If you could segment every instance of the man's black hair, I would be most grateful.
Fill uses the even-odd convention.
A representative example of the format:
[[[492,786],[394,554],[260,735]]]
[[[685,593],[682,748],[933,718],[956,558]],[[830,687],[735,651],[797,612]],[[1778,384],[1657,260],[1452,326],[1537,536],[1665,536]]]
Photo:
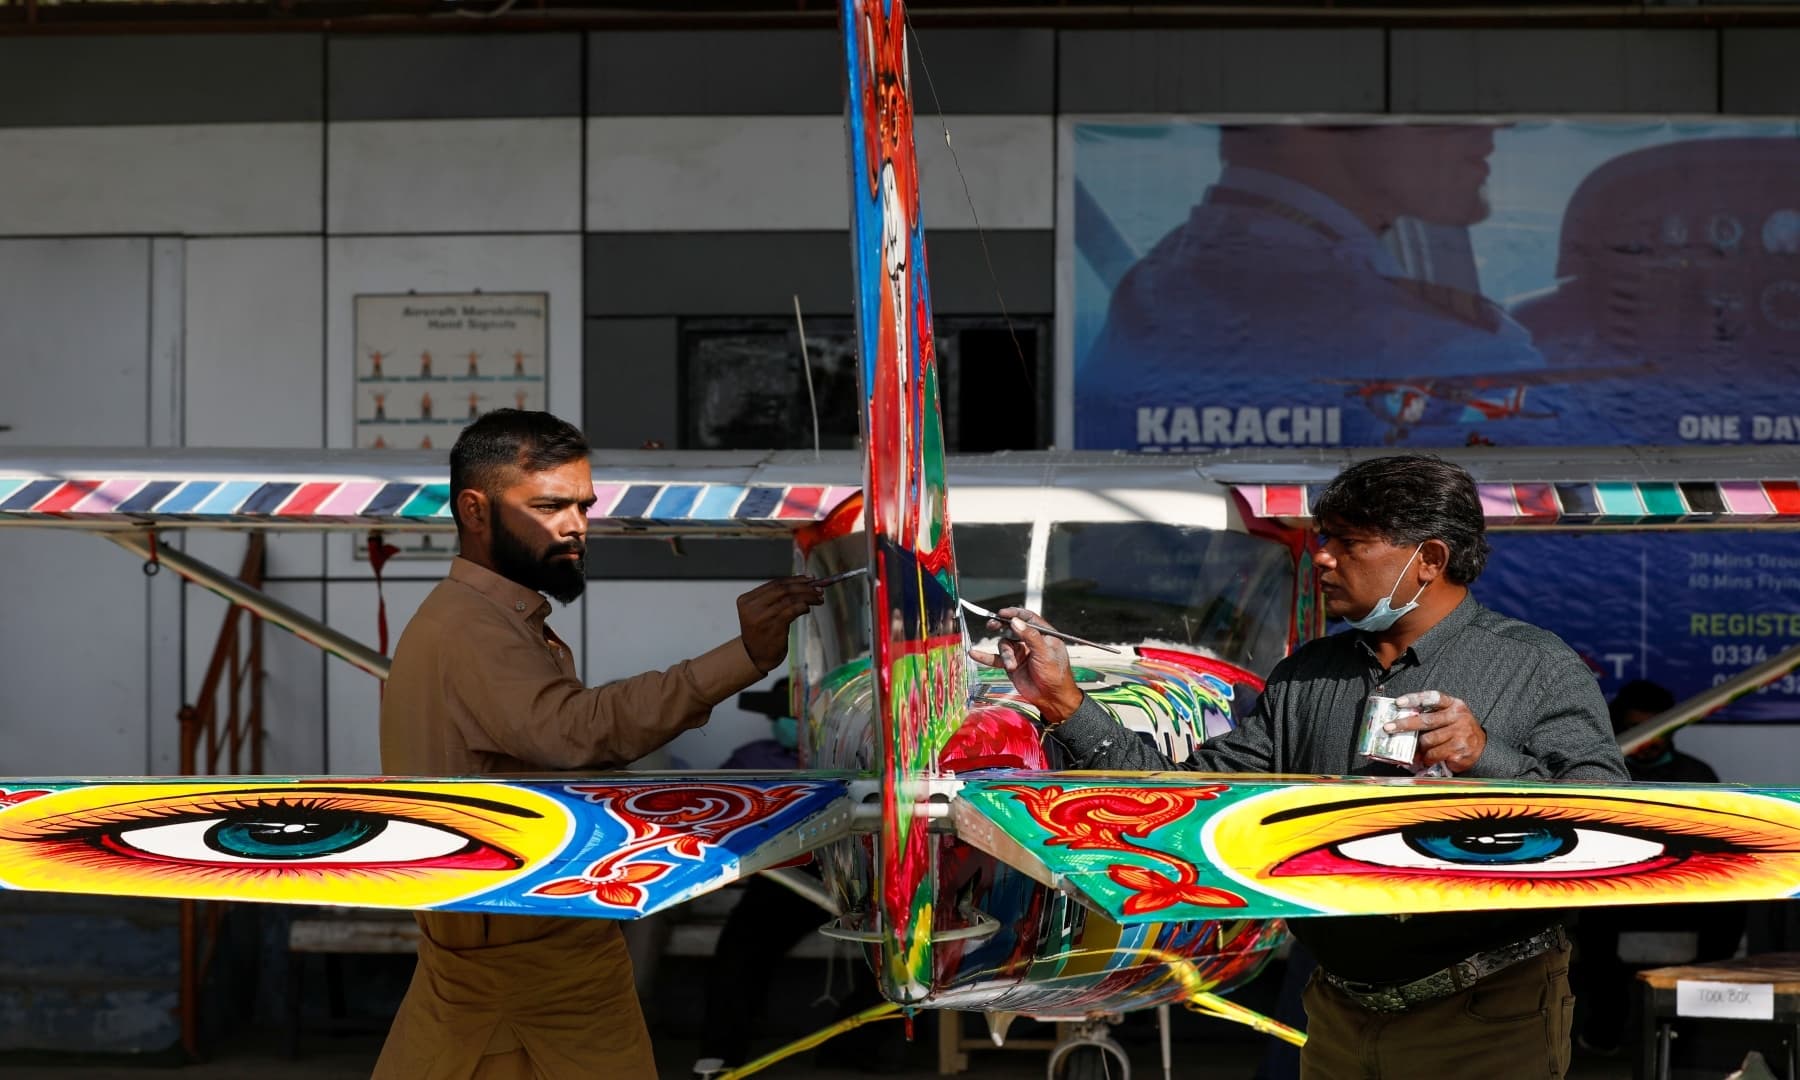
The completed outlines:
[[[1609,705],[1609,712],[1616,731],[1628,712],[1640,711],[1656,715],[1673,708],[1677,699],[1669,689],[1649,680],[1638,679],[1628,682],[1619,688]]]
[[[1485,520],[1475,482],[1464,469],[1431,456],[1403,455],[1371,459],[1345,468],[1325,489],[1314,508],[1314,519],[1325,533],[1353,530],[1374,532],[1392,545],[1411,547],[1432,539],[1443,541],[1451,550],[1445,576],[1455,584],[1468,584],[1480,576],[1491,548],[1485,538]]]
[[[462,490],[474,489],[492,497],[500,487],[504,470],[513,466],[528,472],[541,472],[587,456],[591,448],[579,428],[547,412],[502,408],[485,413],[462,431],[450,453],[450,491],[452,514],[460,529],[461,523],[455,498]]]

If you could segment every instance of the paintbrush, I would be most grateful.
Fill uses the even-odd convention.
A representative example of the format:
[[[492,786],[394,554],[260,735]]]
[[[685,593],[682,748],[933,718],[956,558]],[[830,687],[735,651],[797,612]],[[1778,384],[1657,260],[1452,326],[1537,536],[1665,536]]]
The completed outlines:
[[[863,575],[868,572],[866,567],[859,567],[823,578],[816,579],[811,583],[818,588],[824,588]]]
[[[1026,621],[1026,625],[1041,634],[1055,637],[1070,643],[1084,645],[1100,649],[1110,653],[1120,654],[1122,650],[1041,625]],[[976,616],[1000,622],[1005,630],[1010,630],[1008,619],[972,603],[965,599],[959,599],[960,605]]]

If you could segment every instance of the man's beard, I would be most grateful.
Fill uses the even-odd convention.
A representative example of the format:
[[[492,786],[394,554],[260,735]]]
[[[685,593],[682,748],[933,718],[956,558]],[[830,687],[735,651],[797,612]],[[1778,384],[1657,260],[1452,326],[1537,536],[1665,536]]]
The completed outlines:
[[[540,554],[533,552],[526,542],[508,529],[504,522],[496,517],[489,552],[491,562],[497,572],[513,582],[548,595],[565,605],[579,597],[585,588],[585,546],[578,542],[552,545]],[[577,553],[575,560],[554,557],[567,552]]]

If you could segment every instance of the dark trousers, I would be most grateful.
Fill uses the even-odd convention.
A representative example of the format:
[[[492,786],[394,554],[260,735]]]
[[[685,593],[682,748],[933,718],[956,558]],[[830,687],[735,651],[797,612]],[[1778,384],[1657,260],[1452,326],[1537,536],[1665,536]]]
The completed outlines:
[[[1454,1077],[1458,1080],[1563,1080],[1570,1059],[1570,1029],[1574,1001],[1568,982],[1570,950],[1566,944],[1498,971],[1465,991],[1393,1015],[1366,1010],[1315,974],[1305,992],[1309,1039],[1301,1054],[1301,1080],[1414,1080],[1421,1077]]]

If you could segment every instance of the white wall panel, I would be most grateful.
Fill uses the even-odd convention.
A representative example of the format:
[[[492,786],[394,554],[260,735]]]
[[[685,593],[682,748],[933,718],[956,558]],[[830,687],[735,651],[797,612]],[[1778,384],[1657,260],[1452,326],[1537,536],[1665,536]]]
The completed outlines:
[[[163,702],[151,702],[146,668],[149,643],[147,585],[137,562],[104,539],[46,531],[0,529],[0,664],[7,690],[0,700],[0,775],[140,773],[146,767],[149,711]],[[149,431],[145,398],[149,376],[149,243],[144,240],[0,241],[0,421],[13,429],[0,435],[0,445],[144,445]]]
[[[76,775],[139,774],[145,769],[148,743],[146,582],[137,562],[104,538],[44,530],[0,529],[0,594],[7,598],[0,612],[0,671],[4,671],[5,692],[0,701],[0,775]]]
[[[325,769],[334,774],[380,775],[379,748],[379,683],[374,677],[335,658],[326,659],[328,746]],[[328,625],[373,649],[377,644],[377,596],[372,582],[330,582],[325,585]],[[424,581],[398,581],[384,583],[391,651],[404,627],[436,583]]]
[[[588,226],[589,231],[759,230],[845,228],[847,220],[844,124],[835,116],[717,117],[602,117],[589,119]]]
[[[190,241],[186,246],[184,416],[186,446],[316,448],[323,444],[324,355],[323,248],[319,238],[227,238]],[[316,535],[271,534],[266,573],[271,578],[323,575],[324,538]],[[190,537],[189,552],[233,573],[241,563],[243,538],[216,534]]]
[[[331,124],[329,139],[329,232],[340,233],[571,231],[580,229],[580,121],[574,118],[514,120],[383,121]]]
[[[328,244],[326,411],[328,447],[352,447],[352,374],[354,370],[354,299],[359,294],[419,292],[545,292],[549,294],[548,402],[551,411],[578,424],[582,415],[582,349],[581,237],[574,234],[525,236],[447,236],[332,238]],[[327,565],[330,576],[368,577],[367,563],[354,560],[349,537],[335,536],[328,538]],[[389,576],[441,578],[446,563],[432,560],[398,560],[387,565]],[[443,446],[446,476],[449,446]]]
[[[303,775],[322,772],[325,717],[322,670],[327,658],[320,650],[280,628],[263,625],[264,773]],[[226,602],[201,588],[186,585],[186,682],[188,703],[198,704],[205,673],[225,618]],[[316,583],[275,583],[270,583],[265,591],[273,598],[317,619],[322,615],[323,585]],[[172,715],[159,740],[176,746]],[[241,759],[243,771],[250,771],[249,745],[244,746]],[[241,646],[247,646],[248,636],[240,615]],[[220,697],[221,732],[227,702]],[[229,758],[222,752],[221,770]],[[244,538],[238,537],[240,555]]]
[[[984,229],[1049,229],[1054,227],[1054,120],[1047,116],[951,116],[947,118],[954,155],[944,141],[944,129],[936,116],[920,117],[915,128],[915,142],[922,178],[924,226],[928,229],[973,229],[977,213]]]
[[[22,235],[173,234],[260,234],[317,231],[321,224],[321,125],[311,123],[0,128],[0,234]]]
[[[0,423],[12,428],[0,436],[0,444],[142,446],[147,438],[146,392],[148,388],[150,271],[148,240],[87,239],[79,240],[0,240]]]
[[[1684,729],[1675,735],[1675,744],[1681,750],[1701,759],[1713,767],[1723,782],[1770,786],[1800,786],[1800,757],[1794,751],[1797,728],[1789,724],[1709,724],[1703,722]]]
[[[702,231],[843,229],[847,226],[846,149],[843,120],[835,116],[765,116],[757,117],[602,117],[589,120],[589,231]],[[1053,120],[1044,116],[954,116],[949,119],[953,143],[971,194],[966,196],[937,119],[922,120],[916,132],[927,227],[967,227],[972,224],[968,203],[971,196],[985,228],[1051,228],[1053,220]]]
[[[660,670],[707,651],[739,634],[736,598],[761,582],[701,581],[590,581],[588,591],[588,682],[596,684],[652,670]],[[771,735],[768,718],[738,709],[735,696],[715,707],[711,720],[703,727],[681,734],[662,751],[648,756],[639,765],[646,768],[716,768],[741,744]],[[783,668],[756,685],[764,688],[780,678]]]

